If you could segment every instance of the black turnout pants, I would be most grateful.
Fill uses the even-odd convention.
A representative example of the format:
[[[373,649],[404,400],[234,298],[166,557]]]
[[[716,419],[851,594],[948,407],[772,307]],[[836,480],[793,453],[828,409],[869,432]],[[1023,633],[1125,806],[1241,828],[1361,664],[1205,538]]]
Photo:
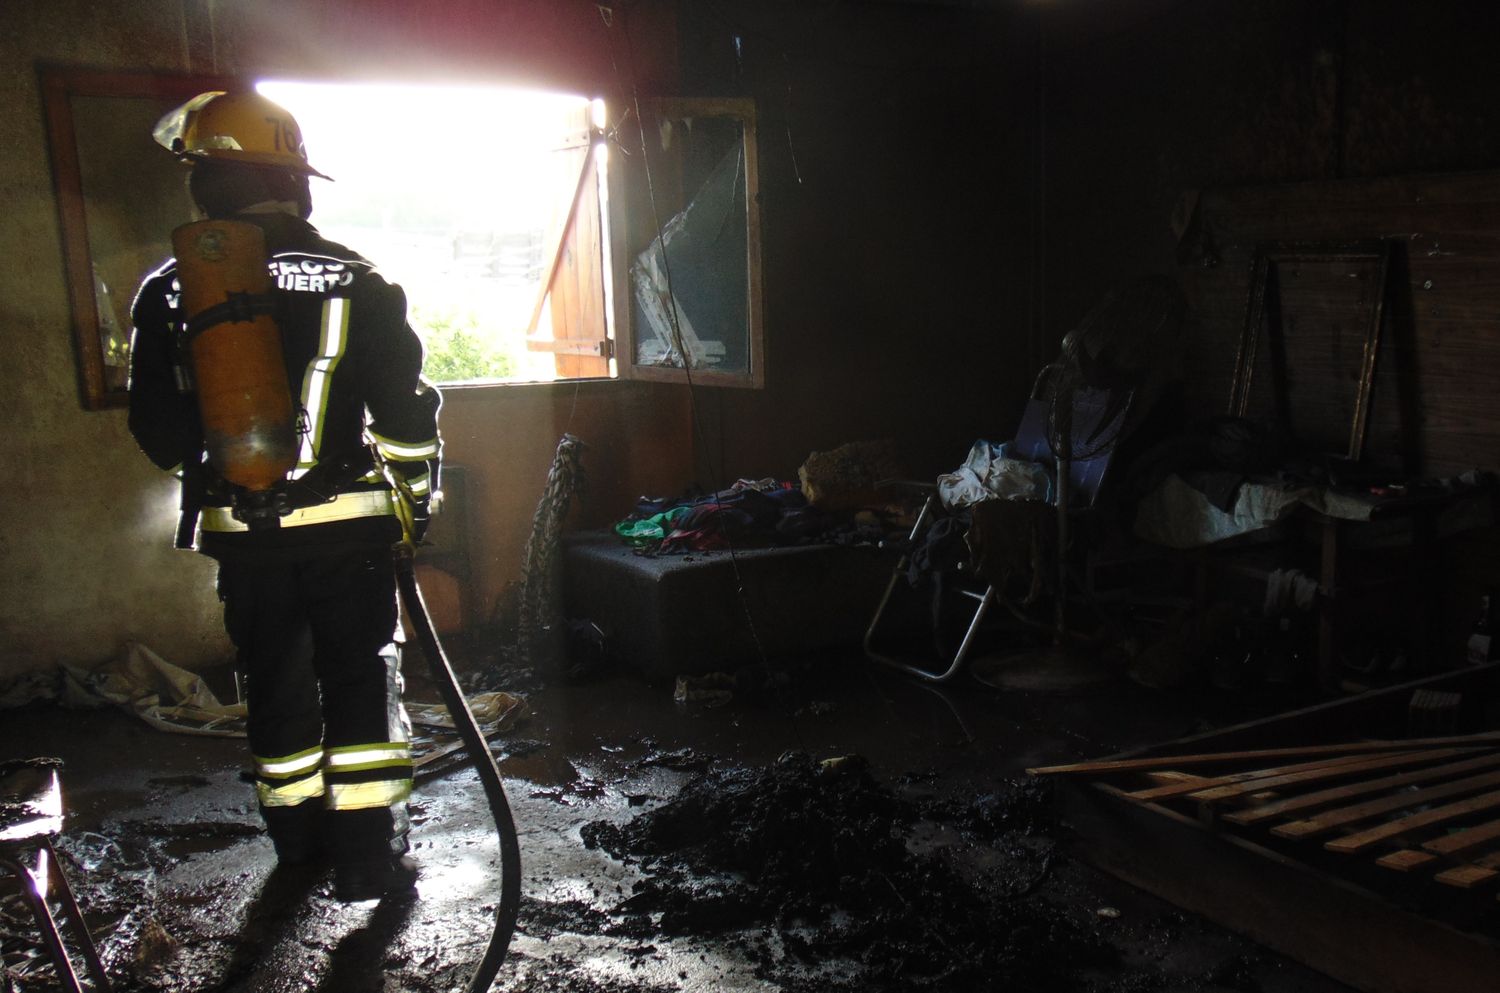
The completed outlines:
[[[279,562],[220,560],[219,591],[225,610],[225,623],[247,684],[249,746],[254,758],[258,804],[282,861],[303,861],[323,845],[340,861],[357,862],[403,853],[407,848],[407,802],[411,781],[409,727],[401,700],[396,582],[388,550],[355,550]]]

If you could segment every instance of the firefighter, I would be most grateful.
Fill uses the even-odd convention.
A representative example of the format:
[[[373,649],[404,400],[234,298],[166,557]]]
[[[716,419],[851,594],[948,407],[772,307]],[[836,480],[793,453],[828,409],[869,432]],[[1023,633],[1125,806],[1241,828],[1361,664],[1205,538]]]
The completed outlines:
[[[295,465],[268,501],[248,501],[205,453],[203,419],[193,388],[193,364],[214,361],[185,347],[188,327],[175,260],[146,277],[134,302],[128,426],[144,453],[160,468],[181,473],[183,511],[176,542],[215,558],[225,622],[247,685],[248,731],[258,805],[281,865],[334,865],[335,897],[355,901],[412,891],[420,869],[406,854],[411,767],[408,720],[401,699],[398,606],[391,548],[402,540],[420,540],[439,480],[438,392],[421,378],[422,346],[407,322],[405,294],[351,249],[324,239],[308,221],[312,209],[309,177],[328,178],[309,165],[297,123],[287,111],[255,92],[204,93],[162,118],[155,138],[190,166],[187,189],[205,218],[249,222],[264,232],[274,314],[295,415]]]

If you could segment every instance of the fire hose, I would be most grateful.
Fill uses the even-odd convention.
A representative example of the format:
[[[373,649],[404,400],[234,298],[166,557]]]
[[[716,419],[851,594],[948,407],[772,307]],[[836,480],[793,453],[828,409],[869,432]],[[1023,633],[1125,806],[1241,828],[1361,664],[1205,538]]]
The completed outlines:
[[[441,695],[479,776],[495,826],[500,850],[500,895],[493,931],[487,948],[469,983],[468,993],[484,993],[489,989],[503,962],[516,925],[520,900],[520,858],[518,837],[496,762],[459,686],[454,672],[444,652],[415,578],[413,546],[404,541],[395,548],[395,564],[398,587],[418,643],[427,659]]]
[[[502,965],[516,926],[520,901],[520,857],[518,837],[497,764],[469,706],[441,644],[415,577],[415,544],[412,513],[415,501],[401,478],[387,468],[385,473],[397,495],[396,503],[405,538],[393,548],[398,590],[417,640],[428,663],[443,700],[480,779],[496,829],[500,852],[500,893],[493,930],[486,950],[471,978],[467,993],[487,993]]]

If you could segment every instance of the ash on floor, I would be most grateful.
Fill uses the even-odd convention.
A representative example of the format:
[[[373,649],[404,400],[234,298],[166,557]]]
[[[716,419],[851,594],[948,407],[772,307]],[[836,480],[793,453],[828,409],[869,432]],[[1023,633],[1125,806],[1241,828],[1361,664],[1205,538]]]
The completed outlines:
[[[508,992],[661,993],[668,991],[936,991],[1337,993],[1345,988],[1085,867],[1067,855],[1043,785],[1023,777],[1025,766],[1099,755],[1186,732],[1182,714],[1236,706],[1233,700],[1183,702],[1117,686],[1090,698],[1027,697],[965,683],[939,692],[845,659],[828,659],[776,682],[777,690],[702,708],[674,703],[672,689],[621,677],[528,689],[529,719],[496,742],[522,845],[524,898],[516,938],[494,989]],[[424,868],[416,900],[346,906],[332,901],[327,873],[278,873],[242,777],[243,742],[165,735],[120,712],[34,708],[5,715],[4,753],[60,755],[70,815],[59,847],[119,990],[132,991],[454,991],[464,989],[494,921],[498,852],[476,777],[463,766],[420,778],[413,808],[413,853]],[[6,976],[15,993],[54,988],[22,907],[13,897],[0,908]]]

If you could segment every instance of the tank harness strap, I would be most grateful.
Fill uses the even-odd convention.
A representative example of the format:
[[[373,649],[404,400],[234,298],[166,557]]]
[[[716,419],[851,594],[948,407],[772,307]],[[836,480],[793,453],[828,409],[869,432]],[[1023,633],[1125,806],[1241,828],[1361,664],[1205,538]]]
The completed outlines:
[[[390,490],[371,490],[342,493],[327,502],[294,509],[280,519],[280,527],[290,527],[366,517],[394,515],[397,511],[395,494]],[[235,518],[231,507],[202,507],[200,527],[206,532],[241,532],[251,530],[247,524]]]
[[[199,335],[211,328],[223,323],[247,323],[259,316],[274,315],[278,313],[278,301],[270,294],[254,294],[247,292],[228,292],[224,302],[211,306],[190,317],[185,323],[182,343],[186,344]]]

